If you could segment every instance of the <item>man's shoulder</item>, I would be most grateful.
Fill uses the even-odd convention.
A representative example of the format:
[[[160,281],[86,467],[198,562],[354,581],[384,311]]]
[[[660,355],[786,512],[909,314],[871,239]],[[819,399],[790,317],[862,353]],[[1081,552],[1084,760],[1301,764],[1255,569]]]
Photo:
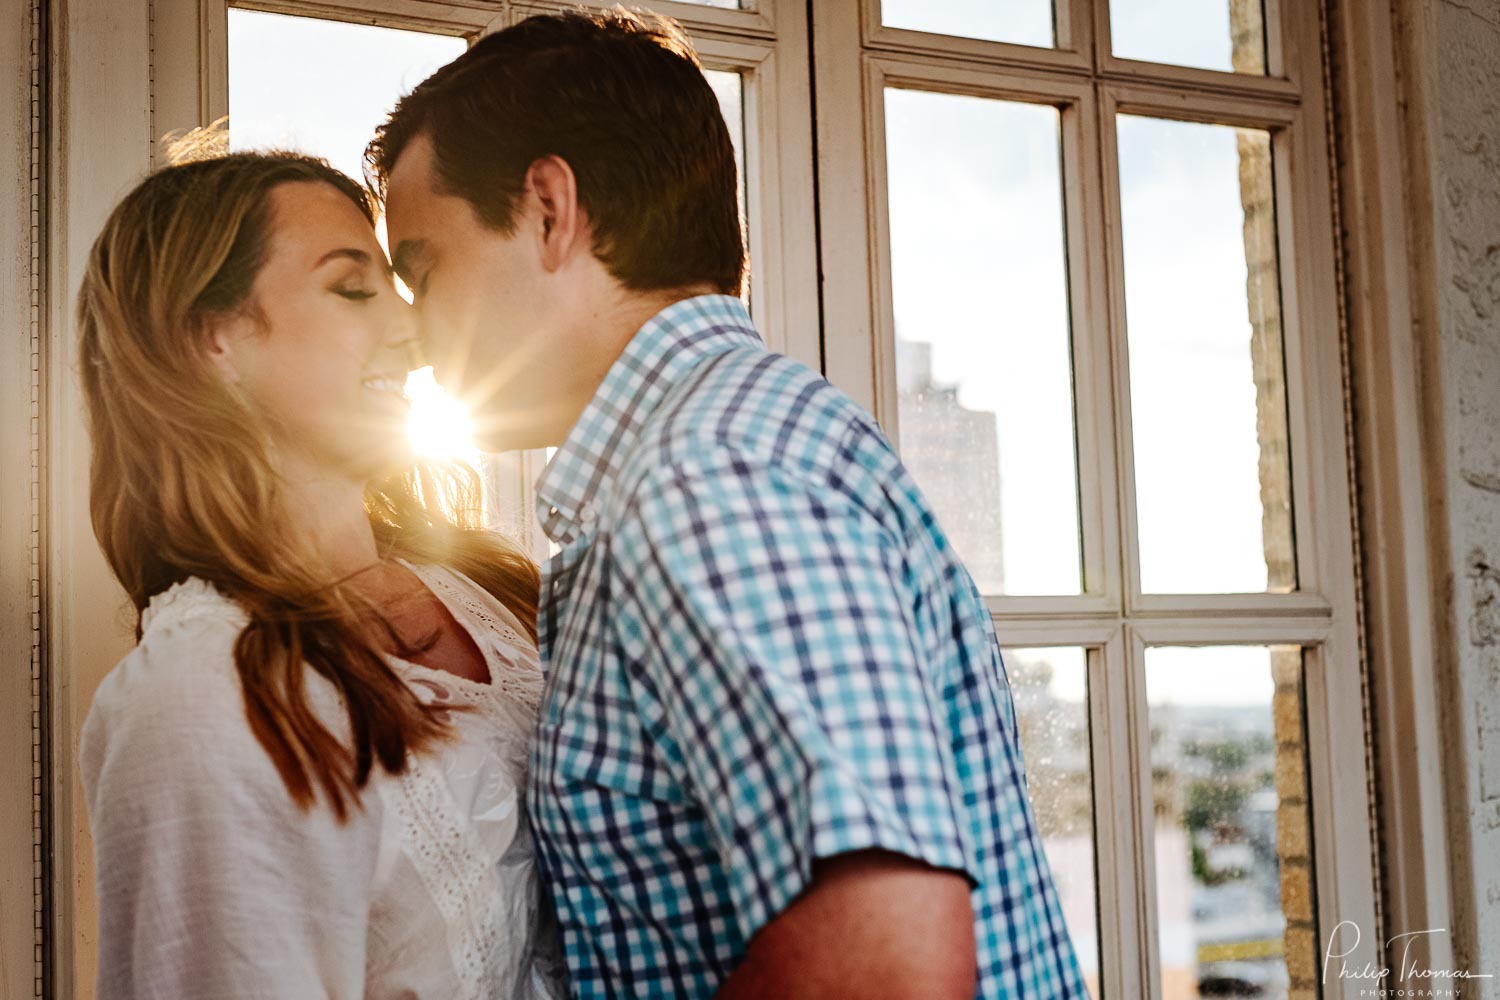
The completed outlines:
[[[929,520],[925,500],[874,417],[845,393],[802,362],[757,346],[733,349],[706,359],[674,387],[647,423],[617,482],[618,515],[629,516],[644,487],[672,490],[672,483],[740,481],[734,489],[714,489],[721,496],[743,495],[745,490],[794,488],[816,496],[825,507],[855,510],[875,519],[898,540]]]
[[[652,467],[694,465],[711,455],[732,456],[749,467],[780,470],[816,480],[851,464],[867,463],[884,451],[895,456],[872,416],[844,392],[803,362],[758,346],[744,346],[704,359],[668,396],[646,426],[637,460]]]

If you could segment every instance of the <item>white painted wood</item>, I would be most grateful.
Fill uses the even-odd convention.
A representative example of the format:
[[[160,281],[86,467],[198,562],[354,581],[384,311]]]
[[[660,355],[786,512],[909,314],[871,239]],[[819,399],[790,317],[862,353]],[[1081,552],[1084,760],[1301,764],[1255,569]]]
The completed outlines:
[[[876,304],[873,290],[871,168],[872,155],[867,144],[862,54],[858,45],[850,42],[860,34],[859,6],[846,0],[810,0],[813,59],[817,105],[816,125],[819,186],[820,260],[824,374],[870,413],[876,409],[873,354]]]
[[[960,55],[972,63],[993,65],[1000,68],[1037,69],[1084,72],[1090,67],[1087,54],[1060,47],[1053,49],[932,33],[884,26],[878,22],[878,0],[873,0],[865,9],[871,12],[865,16],[873,21],[867,28],[869,49],[887,53],[934,57],[944,61]]]
[[[904,53],[872,54],[864,61],[879,74],[869,79],[883,86],[896,86],[950,93],[959,93],[994,99],[1056,105],[1076,105],[1091,95],[1091,88],[1087,80],[1071,74],[1018,72],[948,60],[937,62],[926,56]],[[871,114],[878,110],[883,117],[883,102],[872,106]],[[883,97],[883,91],[874,95],[877,99]]]
[[[1315,618],[1300,620],[1271,616],[1245,616],[1234,619],[1187,619],[1176,617],[1134,615],[1129,618],[1129,626],[1135,636],[1148,646],[1237,646],[1312,645],[1327,642],[1334,633],[1334,624],[1327,618]]]
[[[1110,607],[1120,609],[1127,593],[1121,525],[1122,484],[1113,377],[1113,356],[1110,335],[1107,254],[1109,226],[1103,193],[1097,181],[1101,170],[1098,136],[1100,111],[1095,90],[1090,87],[1074,105],[1063,107],[1063,159],[1071,317],[1077,460],[1085,594],[1096,595]]]
[[[472,0],[468,2],[430,2],[426,0],[358,0],[352,3],[341,0],[236,0],[232,5],[238,8],[450,35],[470,36],[483,31],[499,16],[504,16],[506,5],[502,0]],[[225,0],[204,0],[222,7]]]
[[[1427,478],[1421,374],[1425,364],[1411,278],[1414,265],[1409,226],[1415,210],[1404,170],[1423,174],[1428,151],[1410,147],[1401,105],[1424,67],[1398,67],[1398,34],[1413,27],[1398,24],[1389,5],[1337,0],[1332,41],[1340,69],[1338,110],[1342,121],[1340,180],[1347,246],[1348,321],[1357,410],[1366,616],[1377,742],[1377,771],[1382,788],[1380,822],[1384,865],[1385,937],[1437,927],[1454,927],[1454,907],[1449,883],[1448,816],[1444,796],[1446,763],[1443,742],[1446,727],[1434,678],[1441,660],[1434,625],[1442,568],[1429,540],[1429,525],[1442,495]],[[1419,942],[1427,969],[1454,968],[1451,935],[1426,935]]]
[[[1118,595],[1112,597],[1104,594],[1083,594],[1079,595],[1038,596],[988,595],[983,599],[993,615],[1008,620],[1032,618],[1041,620],[1063,618],[1094,618],[1099,617],[1118,618],[1120,614],[1120,599]]]
[[[1101,991],[1108,998],[1140,996],[1149,963],[1149,947],[1146,934],[1152,911],[1144,894],[1139,783],[1136,751],[1129,723],[1133,713],[1127,661],[1133,654],[1124,631],[1116,628],[1100,648],[1090,651],[1088,689],[1094,786],[1096,872],[1099,888]]]
[[[1299,101],[1288,101],[1256,95],[1233,95],[1176,88],[1155,81],[1134,80],[1124,83],[1108,83],[1104,88],[1117,113],[1150,115],[1188,121],[1256,128],[1289,127],[1296,119]]]
[[[1316,69],[1321,60],[1320,46],[1308,44],[1316,40],[1287,35],[1287,23],[1283,13],[1284,0],[1263,0],[1262,7],[1266,49],[1266,66],[1267,76],[1273,78],[1288,78],[1288,53],[1292,55],[1291,63],[1295,75]],[[1289,78],[1294,85],[1299,82],[1298,76],[1294,75]],[[1303,3],[1304,8],[1311,6]],[[1288,0],[1295,4],[1297,0]]]
[[[147,171],[151,159],[149,5],[148,0],[113,0],[106,4],[77,0],[51,3],[55,91],[52,120],[47,332],[45,370],[48,501],[45,620],[51,692],[51,745],[53,988],[57,997],[93,997],[95,974],[95,916],[91,847],[76,758],[79,731],[98,681],[132,645],[128,601],[109,574],[93,535],[88,513],[88,444],[72,320],[74,301],[89,248],[115,202]]]
[[[1097,124],[1097,185],[1102,204],[1102,243],[1107,295],[1103,314],[1110,366],[1114,455],[1117,466],[1118,502],[1116,506],[1125,609],[1139,603],[1141,591],[1139,541],[1136,500],[1128,342],[1126,323],[1123,233],[1116,125],[1118,103],[1113,93],[1102,87]],[[1106,45],[1108,41],[1107,10],[1101,32]]]
[[[785,0],[761,0],[750,5],[750,9],[741,10],[673,0],[643,0],[626,6],[643,8],[674,19],[683,25],[695,39],[713,33],[763,39],[778,37],[780,28],[777,12],[779,8],[787,7],[791,18],[801,15],[801,5],[789,3]],[[579,7],[605,9],[618,5],[610,0],[517,0],[517,11],[528,12],[573,9]]]
[[[167,138],[209,125],[228,116],[227,69],[227,3],[223,0],[154,0],[153,35],[153,106],[151,133],[154,139],[153,167],[166,165],[165,148]]]
[[[887,85],[895,82],[886,74],[890,64],[868,57],[864,61],[863,112],[872,230],[874,322],[872,352],[874,398],[872,411],[892,442],[901,441],[897,383],[895,328],[892,275],[887,146],[885,124],[885,92]]]
[[[1292,318],[1286,345],[1293,465],[1294,517],[1299,507],[1306,516],[1296,523],[1300,586],[1327,599],[1333,613],[1327,641],[1309,651],[1308,692],[1309,757],[1320,931],[1324,938],[1342,920],[1353,920],[1370,930],[1347,960],[1353,968],[1367,960],[1378,965],[1376,830],[1373,811],[1366,664],[1361,651],[1359,594],[1356,590],[1354,520],[1348,414],[1344,405],[1345,371],[1338,338],[1330,333],[1339,329],[1338,248],[1334,228],[1330,135],[1322,110],[1326,105],[1318,13],[1312,4],[1298,4],[1283,11],[1289,73],[1302,84],[1303,111],[1286,132],[1276,165],[1278,196],[1287,205],[1281,226],[1284,316]],[[1334,980],[1325,987],[1327,997],[1359,997],[1358,983]]]
[[[1053,620],[1034,618],[1005,619],[995,616],[993,620],[1000,645],[1005,648],[1041,648],[1063,646],[1101,647],[1120,633],[1121,621],[1116,617],[1102,617],[1094,619],[1064,618]]]
[[[1135,626],[1127,626],[1123,632],[1123,697],[1125,702],[1126,742],[1129,751],[1130,775],[1121,787],[1131,789],[1130,825],[1125,832],[1127,842],[1133,849],[1123,861],[1134,870],[1134,893],[1131,908],[1138,922],[1135,943],[1141,962],[1138,979],[1132,985],[1132,994],[1160,1000],[1162,993],[1159,926],[1154,841],[1155,832],[1150,744],[1150,715],[1147,691],[1145,652],[1145,638]]]
[[[1116,58],[1111,56],[1105,62],[1099,74],[1102,79],[1118,83],[1211,95],[1272,103],[1296,103],[1301,92],[1297,84],[1283,78],[1217,71]]]
[[[37,25],[33,3],[10,3],[0,11],[0,182],[16,196],[0,201],[0,331],[0,470],[0,567],[0,644],[6,668],[0,671],[0,996],[33,997],[41,975],[36,927],[40,898],[39,744],[41,729],[39,689],[35,684],[40,638],[33,618],[36,581],[32,562],[38,538],[33,518],[39,507],[34,469],[40,425],[32,419],[39,360],[32,285],[38,274],[41,233],[34,229],[34,169],[42,167],[34,153],[35,113],[33,84],[41,70],[33,44]]]
[[[1231,616],[1238,614],[1277,615],[1290,618],[1320,617],[1328,619],[1334,612],[1334,606],[1326,597],[1317,593],[1299,590],[1291,593],[1205,594],[1172,595],[1166,594],[1131,594],[1128,606],[1130,613],[1146,615],[1174,615],[1182,617]]]

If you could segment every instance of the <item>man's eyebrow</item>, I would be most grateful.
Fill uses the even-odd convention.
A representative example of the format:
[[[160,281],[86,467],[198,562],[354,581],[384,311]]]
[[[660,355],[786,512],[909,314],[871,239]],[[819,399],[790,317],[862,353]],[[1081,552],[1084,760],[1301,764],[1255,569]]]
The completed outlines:
[[[412,272],[412,267],[415,262],[425,255],[427,248],[425,242],[420,240],[404,240],[398,244],[392,256],[392,265],[394,272],[405,280]]]

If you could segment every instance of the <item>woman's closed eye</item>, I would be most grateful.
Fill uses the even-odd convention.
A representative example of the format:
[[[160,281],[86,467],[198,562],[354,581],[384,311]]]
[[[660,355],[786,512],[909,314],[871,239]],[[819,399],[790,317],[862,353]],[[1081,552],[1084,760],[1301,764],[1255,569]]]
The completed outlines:
[[[335,294],[352,301],[362,301],[374,298],[378,293],[372,290],[360,287],[361,288],[337,288],[333,289]]]

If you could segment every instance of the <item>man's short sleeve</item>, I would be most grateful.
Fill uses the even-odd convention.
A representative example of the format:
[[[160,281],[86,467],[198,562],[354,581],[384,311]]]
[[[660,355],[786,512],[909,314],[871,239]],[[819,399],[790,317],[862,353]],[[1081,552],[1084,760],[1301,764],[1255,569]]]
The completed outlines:
[[[656,469],[640,486],[616,527],[612,545],[622,612],[617,631],[628,657],[639,715],[666,758],[675,762],[686,792],[706,813],[734,905],[736,924],[746,940],[784,908],[808,883],[814,859],[875,847],[978,877],[941,693],[943,681],[916,624],[920,596],[912,582],[901,542],[869,511],[835,488],[807,482],[798,473],[715,448],[689,462]]]

